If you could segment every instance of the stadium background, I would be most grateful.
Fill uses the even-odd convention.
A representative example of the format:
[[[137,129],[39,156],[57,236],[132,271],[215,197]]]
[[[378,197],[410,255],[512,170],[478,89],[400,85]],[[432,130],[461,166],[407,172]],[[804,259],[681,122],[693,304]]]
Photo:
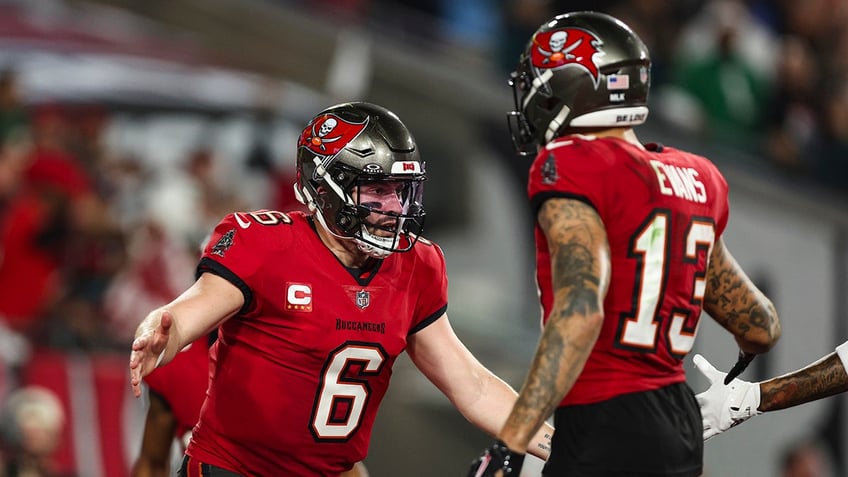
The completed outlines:
[[[349,0],[180,0],[16,1],[0,1],[0,66],[16,75],[19,97],[33,129],[72,131],[77,142],[72,151],[92,175],[110,224],[107,232],[81,224],[83,243],[69,239],[95,259],[60,261],[61,281],[51,306],[28,318],[26,333],[34,352],[17,356],[10,343],[0,355],[21,370],[2,379],[4,395],[20,384],[39,383],[60,394],[70,419],[57,460],[83,477],[123,477],[137,448],[144,403],[130,398],[125,366],[130,332],[143,313],[190,279],[192,256],[210,221],[230,208],[288,204],[295,135],[313,112],[352,98],[373,101],[398,112],[416,136],[432,176],[427,188],[428,236],[441,244],[449,262],[451,319],[461,337],[481,360],[516,387],[520,385],[538,335],[539,314],[532,271],[531,222],[522,197],[526,164],[513,155],[503,114],[513,106],[506,73],[532,29],[555,12],[592,7],[621,15],[648,41],[655,59],[651,120],[637,130],[640,137],[699,152],[715,160],[730,181],[732,209],[726,240],[741,264],[772,295],[784,322],[784,339],[742,377],[752,380],[789,371],[824,355],[848,337],[848,294],[847,134],[837,120],[848,116],[846,2],[819,0],[797,2],[645,0],[641,2],[512,0],[425,1]],[[433,387],[401,359],[375,429],[367,464],[373,476],[459,475],[490,439],[466,423]],[[706,477],[774,477],[786,447],[810,437],[828,448],[836,475],[845,475],[848,421],[845,395],[763,417],[706,444]],[[707,318],[695,347],[723,369],[731,367],[737,350],[728,336]],[[822,97],[811,99],[785,84],[799,69],[812,75]],[[691,385],[698,391],[707,385],[692,372]],[[0,267],[0,275],[20,276],[24,271]],[[165,286],[151,288],[151,274]]]

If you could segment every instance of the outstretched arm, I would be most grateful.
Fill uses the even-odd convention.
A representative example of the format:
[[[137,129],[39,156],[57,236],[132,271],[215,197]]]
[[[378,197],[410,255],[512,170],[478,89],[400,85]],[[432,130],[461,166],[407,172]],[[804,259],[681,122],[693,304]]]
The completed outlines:
[[[836,351],[805,367],[790,373],[758,383],[751,383],[736,378],[727,385],[722,384],[726,374],[716,370],[703,356],[695,355],[694,362],[697,368],[710,380],[711,384],[707,390],[697,395],[702,414],[705,440],[741,423],[756,415],[766,412],[780,410],[848,391],[848,373],[844,364],[848,357],[848,341],[839,346]]]
[[[599,335],[603,320],[603,304],[610,278],[610,256],[608,240],[602,221],[594,209],[581,201],[568,199],[548,199],[538,214],[539,225],[545,234],[551,254],[554,304],[540,340],[530,369],[517,401],[498,437],[511,451],[522,452],[531,438],[575,383],[584,366]]]
[[[517,394],[514,389],[482,365],[456,336],[447,316],[443,316],[430,325],[410,336],[407,351],[412,361],[423,374],[440,389],[467,420],[482,430],[494,437],[501,427],[516,399]],[[548,458],[553,428],[545,423],[528,442],[522,452],[529,452],[543,459]]]
[[[761,398],[758,410],[765,412],[783,409],[848,391],[848,376],[845,366],[838,353],[834,352],[800,370],[759,383]]]
[[[240,310],[244,303],[244,296],[238,288],[223,278],[210,273],[204,273],[193,285],[169,304],[150,312],[138,326],[132,346],[129,365],[133,392],[136,397],[140,397],[142,379],[158,366],[169,362],[184,347],[199,337],[207,333]]]

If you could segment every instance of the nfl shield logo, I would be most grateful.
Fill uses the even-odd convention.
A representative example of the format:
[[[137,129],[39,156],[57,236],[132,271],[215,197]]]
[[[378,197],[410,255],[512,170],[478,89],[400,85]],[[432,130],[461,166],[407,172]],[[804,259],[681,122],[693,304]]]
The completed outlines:
[[[356,303],[359,308],[363,309],[367,307],[370,303],[370,295],[368,291],[364,290],[359,290],[356,295]]]

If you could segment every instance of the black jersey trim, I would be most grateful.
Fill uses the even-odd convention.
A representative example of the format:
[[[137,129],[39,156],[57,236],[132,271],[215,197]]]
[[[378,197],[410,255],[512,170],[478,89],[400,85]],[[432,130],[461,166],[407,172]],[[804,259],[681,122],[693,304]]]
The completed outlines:
[[[664,151],[664,147],[665,147],[662,143],[656,142],[655,143],[651,143],[645,144],[645,148],[649,151],[656,153],[661,153]]]
[[[409,331],[408,336],[414,334],[428,326],[444,315],[447,309],[447,303],[435,312],[420,322]]]
[[[533,217],[537,216],[540,209],[544,202],[550,199],[559,198],[566,198],[580,201],[593,208],[597,212],[597,208],[589,198],[583,195],[556,191],[539,192],[530,199]]]
[[[197,267],[196,278],[199,278],[203,273],[208,272],[217,275],[226,280],[238,288],[242,293],[244,297],[244,304],[239,311],[240,314],[246,311],[252,303],[252,291],[246,283],[228,268],[216,261],[207,257],[203,257]]]
[[[369,259],[364,267],[348,267],[343,265],[344,267],[357,282],[361,287],[367,287],[376,276],[384,261],[381,259]]]

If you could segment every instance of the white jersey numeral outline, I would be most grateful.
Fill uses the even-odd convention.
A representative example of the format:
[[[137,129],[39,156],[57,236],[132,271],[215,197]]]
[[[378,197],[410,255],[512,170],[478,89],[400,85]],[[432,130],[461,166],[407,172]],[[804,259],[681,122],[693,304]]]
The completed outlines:
[[[692,350],[700,318],[695,316],[693,325],[687,326],[693,308],[675,308],[669,312],[669,321],[659,315],[669,272],[668,268],[672,262],[670,242],[672,238],[671,211],[658,210],[648,219],[631,242],[630,254],[639,261],[637,278],[634,289],[634,309],[629,313],[623,315],[618,334],[618,342],[626,348],[656,351],[661,323],[668,323],[666,331],[670,354],[680,357]],[[698,307],[699,315],[706,286],[705,278],[711,252],[716,238],[715,226],[711,218],[691,218],[686,232],[683,262],[697,266],[692,278],[690,303]],[[697,267],[702,249],[706,254],[702,267]]]
[[[322,373],[320,385],[317,391],[311,419],[311,431],[316,440],[344,441],[350,438],[360,427],[370,398],[371,390],[366,378],[380,374],[386,361],[386,354],[382,347],[375,343],[348,342],[331,352]],[[340,405],[346,405],[347,410],[343,418],[333,418]],[[359,364],[361,369],[356,373],[350,370],[352,364]]]
[[[292,220],[288,214],[279,211],[265,210],[258,210],[253,212],[243,213],[237,212],[233,214],[237,222],[242,229],[247,229],[254,221],[264,225],[272,226],[282,224],[291,224]],[[244,216],[246,216],[252,220],[245,219]]]

